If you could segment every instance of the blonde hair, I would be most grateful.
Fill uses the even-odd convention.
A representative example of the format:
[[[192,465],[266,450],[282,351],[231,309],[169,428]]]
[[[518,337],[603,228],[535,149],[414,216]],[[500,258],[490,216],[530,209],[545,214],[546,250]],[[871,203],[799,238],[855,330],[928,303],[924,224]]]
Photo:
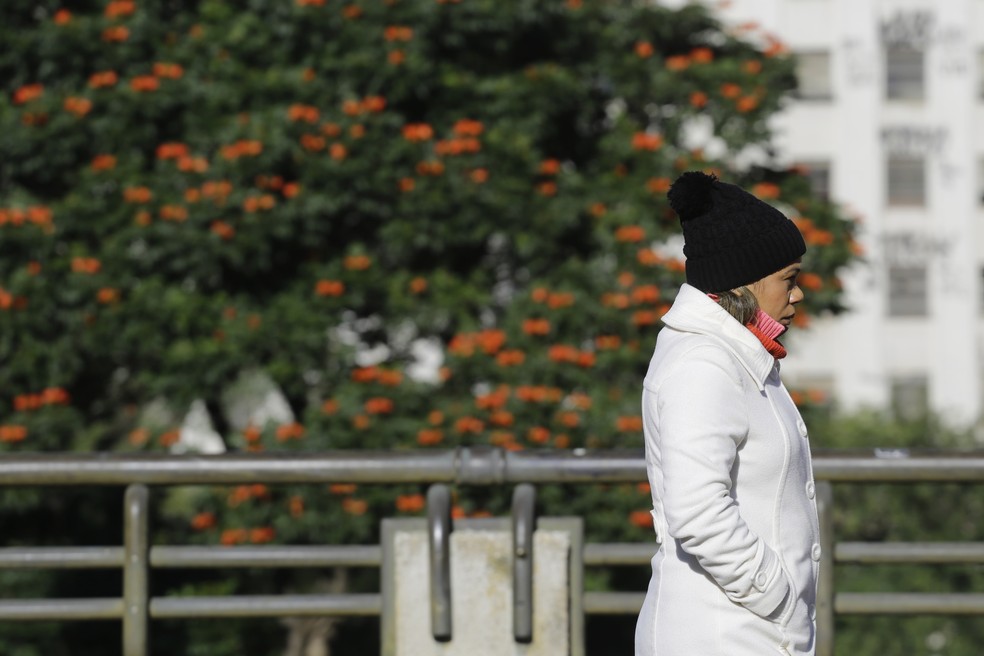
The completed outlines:
[[[743,286],[735,289],[717,293],[719,305],[724,309],[740,323],[745,325],[752,321],[756,314],[759,307],[756,299],[753,293],[749,290],[747,286]]]

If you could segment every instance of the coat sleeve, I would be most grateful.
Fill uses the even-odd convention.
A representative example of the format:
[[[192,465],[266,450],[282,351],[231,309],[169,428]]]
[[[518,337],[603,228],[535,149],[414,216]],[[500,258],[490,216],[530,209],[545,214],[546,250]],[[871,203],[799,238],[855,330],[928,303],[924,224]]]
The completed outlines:
[[[748,420],[741,380],[730,361],[723,360],[717,348],[696,348],[687,356],[685,366],[677,366],[664,377],[656,393],[647,389],[644,393],[647,414],[658,416],[663,479],[662,502],[668,531],[718,584],[730,599],[762,617],[770,616],[782,604],[791,588],[776,553],[746,525],[731,494],[732,484],[731,471],[736,459],[738,447],[747,434]]]

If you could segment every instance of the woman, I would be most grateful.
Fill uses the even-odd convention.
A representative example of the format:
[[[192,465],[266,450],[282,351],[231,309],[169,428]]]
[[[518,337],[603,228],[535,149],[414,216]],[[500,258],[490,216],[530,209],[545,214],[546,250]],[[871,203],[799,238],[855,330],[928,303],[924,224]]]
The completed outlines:
[[[653,574],[636,629],[636,656],[760,656],[777,653],[797,656],[815,653],[815,602],[820,546],[807,428],[779,378],[779,361],[786,353],[776,338],[787,329],[804,294],[796,284],[805,245],[798,229],[781,212],[739,188],[698,172],[687,172],[674,182],[667,197],[681,220],[685,241],[686,279],[664,321],[644,384],[643,410],[647,471],[652,490],[654,526],[660,546],[652,561]]]

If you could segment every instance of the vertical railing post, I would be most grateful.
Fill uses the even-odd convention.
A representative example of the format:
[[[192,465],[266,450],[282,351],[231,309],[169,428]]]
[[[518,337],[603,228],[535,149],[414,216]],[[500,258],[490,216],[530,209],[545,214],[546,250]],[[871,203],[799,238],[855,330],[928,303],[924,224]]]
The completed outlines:
[[[536,491],[533,485],[525,483],[516,487],[513,494],[512,513],[513,603],[513,628],[515,641],[521,643],[531,643],[533,638],[533,536],[536,526],[535,507]]]
[[[123,576],[123,656],[148,656],[148,555],[149,551],[148,538],[148,515],[149,495],[148,488],[143,485],[131,485],[126,488],[124,504],[124,550],[125,556]]]
[[[452,638],[452,610],[450,568],[450,535],[453,529],[451,518],[451,498],[448,486],[441,484],[432,484],[428,490],[427,497],[428,532],[430,563],[431,611],[432,636],[439,642],[449,642]]]
[[[821,554],[816,610],[817,634],[817,647],[816,656],[833,656],[834,652],[835,619],[834,606],[834,556],[835,544],[832,515],[833,503],[833,494],[831,482],[821,481],[816,485],[817,507],[819,519]]]

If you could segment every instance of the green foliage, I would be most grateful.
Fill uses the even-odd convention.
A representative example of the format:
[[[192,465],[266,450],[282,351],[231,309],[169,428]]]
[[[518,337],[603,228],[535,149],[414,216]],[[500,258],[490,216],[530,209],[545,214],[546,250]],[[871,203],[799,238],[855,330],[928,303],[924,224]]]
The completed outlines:
[[[683,280],[683,263],[663,244],[680,230],[664,196],[670,181],[683,169],[713,170],[789,210],[811,247],[805,260],[807,300],[798,318],[842,309],[837,271],[853,259],[853,222],[812,195],[800,171],[773,169],[731,170],[732,155],[749,146],[768,147],[768,119],[792,85],[792,62],[776,44],[754,42],[727,32],[699,5],[671,10],[649,2],[395,0],[381,2],[166,0],[72,2],[11,0],[2,8],[0,69],[0,361],[0,449],[7,451],[156,451],[174,447],[181,415],[200,398],[231,450],[410,449],[493,444],[507,449],[641,446],[638,388],[661,318]],[[420,512],[423,491],[414,487],[251,487],[174,491],[163,505],[155,540],[174,543],[357,543],[377,540],[379,517]],[[647,489],[616,487],[541,490],[544,512],[584,514],[591,539],[650,539]],[[248,372],[263,372],[284,392],[296,422],[256,425],[222,412],[224,395]],[[459,490],[455,512],[466,517],[503,512],[507,502],[499,492]],[[68,503],[58,510],[43,496],[18,496],[4,513],[84,516]],[[687,143],[693,122],[709,125],[724,155],[717,159]],[[444,357],[432,376],[411,376],[421,343]],[[251,577],[251,593],[299,586],[293,579]],[[47,533],[25,521],[10,539],[37,544]],[[169,406],[172,419],[150,421],[149,407]],[[215,637],[214,654],[240,649]]]

